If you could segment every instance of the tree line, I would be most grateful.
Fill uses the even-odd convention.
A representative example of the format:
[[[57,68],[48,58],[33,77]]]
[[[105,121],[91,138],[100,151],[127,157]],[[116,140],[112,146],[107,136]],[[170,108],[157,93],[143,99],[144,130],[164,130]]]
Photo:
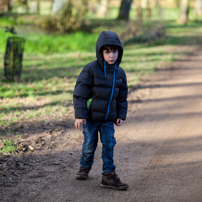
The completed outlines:
[[[40,15],[41,11],[41,3],[47,1],[51,2],[50,12],[50,16],[47,21],[46,25],[56,29],[62,29],[59,31],[66,32],[75,30],[80,27],[82,21],[85,17],[87,13],[92,15],[95,15],[100,18],[107,16],[110,6],[111,0],[63,0],[1,0],[0,7],[0,11],[7,9],[8,12],[12,12],[13,4],[18,5],[18,11],[22,13],[22,7],[28,13],[33,12]],[[123,20],[128,21],[132,5],[133,4],[137,10],[136,19],[140,21],[143,19],[143,13],[146,18],[151,18],[152,9],[156,8],[155,9],[158,15],[158,18],[161,19],[163,14],[162,0],[121,0],[115,2],[119,2],[119,10],[117,18],[119,20]],[[196,17],[202,16],[202,0],[173,0],[173,1],[180,10],[178,22],[185,24],[187,23],[189,19],[190,7],[194,5],[194,13]],[[164,2],[167,2],[168,6],[172,0],[165,0]]]
[[[176,6],[179,7],[180,7],[180,12],[178,22],[183,23],[183,24],[188,22],[191,2],[194,3],[194,13],[196,17],[199,16],[201,17],[202,15],[202,0],[197,0],[193,1],[189,0],[175,0]],[[136,0],[121,0],[121,3],[119,11],[118,19],[127,20],[129,19],[129,15],[131,8],[132,3]],[[148,9],[147,10],[147,16],[150,17],[151,13],[151,9],[150,2],[152,1],[146,0],[141,0],[137,11],[137,18],[142,18],[142,13],[144,8]],[[160,13],[162,8],[161,7],[160,0],[155,0],[154,4],[156,9],[159,10],[159,14]],[[160,14],[159,17],[161,17]]]

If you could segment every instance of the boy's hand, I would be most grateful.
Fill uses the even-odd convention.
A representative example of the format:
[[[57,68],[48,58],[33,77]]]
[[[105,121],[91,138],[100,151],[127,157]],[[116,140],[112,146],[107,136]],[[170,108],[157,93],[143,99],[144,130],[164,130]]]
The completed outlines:
[[[81,130],[81,125],[82,125],[86,124],[86,119],[76,119],[75,123],[74,124],[75,128]]]
[[[123,124],[123,120],[118,118],[116,121],[116,125],[119,126],[121,126]]]

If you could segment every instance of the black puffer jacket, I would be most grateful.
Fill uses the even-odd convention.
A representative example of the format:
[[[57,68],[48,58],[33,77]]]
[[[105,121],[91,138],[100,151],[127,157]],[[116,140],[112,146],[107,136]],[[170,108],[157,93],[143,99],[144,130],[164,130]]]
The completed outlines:
[[[124,71],[119,65],[121,61],[123,53],[123,48],[117,34],[113,32],[109,31],[102,31],[97,39],[96,48],[96,54],[97,60],[93,61],[85,66],[79,76],[76,83],[74,91],[73,97],[75,112],[75,118],[80,119],[86,119],[90,121],[116,121],[117,118],[124,120],[126,119],[127,109],[127,98],[128,90],[126,76]],[[113,45],[119,47],[119,55],[115,65],[109,65],[106,61],[105,64],[101,50],[104,45]],[[91,104],[89,109],[87,109],[87,100],[92,98]]]

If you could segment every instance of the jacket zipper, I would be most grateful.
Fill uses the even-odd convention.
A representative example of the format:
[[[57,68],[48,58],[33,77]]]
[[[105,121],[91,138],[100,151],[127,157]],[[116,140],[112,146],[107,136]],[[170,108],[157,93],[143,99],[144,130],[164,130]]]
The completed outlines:
[[[117,67],[115,63],[115,67],[113,75],[113,83],[111,95],[110,100],[108,106],[107,114],[104,120],[106,120],[109,114],[110,107],[113,96],[114,92],[115,84],[115,75],[116,69]]]

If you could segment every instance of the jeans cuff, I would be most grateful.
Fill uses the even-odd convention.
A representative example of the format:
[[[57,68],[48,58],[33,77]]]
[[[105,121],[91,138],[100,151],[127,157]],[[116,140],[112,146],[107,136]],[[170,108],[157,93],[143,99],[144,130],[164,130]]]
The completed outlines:
[[[112,172],[116,170],[114,169],[106,169],[102,171],[102,175],[104,175],[106,173]]]

